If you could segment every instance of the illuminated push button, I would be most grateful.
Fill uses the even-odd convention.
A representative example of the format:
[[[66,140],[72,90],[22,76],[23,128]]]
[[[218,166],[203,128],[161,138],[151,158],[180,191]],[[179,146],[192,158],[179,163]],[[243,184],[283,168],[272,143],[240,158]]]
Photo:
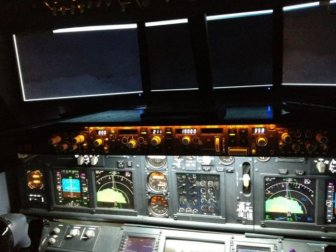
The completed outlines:
[[[93,143],[94,147],[98,147],[102,145],[103,144],[103,140],[99,138],[100,139],[95,139]]]
[[[137,147],[137,141],[134,139],[130,139],[127,145],[129,147],[127,148],[134,149]]]
[[[59,150],[62,151],[66,151],[69,147],[69,145],[65,143],[63,145],[62,143],[59,147]]]
[[[78,135],[72,139],[72,143],[75,144],[79,144],[84,142],[85,140],[85,136],[83,135]]]
[[[263,137],[259,137],[257,140],[257,143],[256,143],[258,147],[263,147],[267,146],[268,143],[267,138]]]
[[[190,144],[191,140],[189,136],[184,136],[181,141],[183,145],[187,146],[188,145]]]
[[[152,136],[151,143],[152,146],[157,146],[161,144],[161,140],[160,136],[154,136],[153,138]]]

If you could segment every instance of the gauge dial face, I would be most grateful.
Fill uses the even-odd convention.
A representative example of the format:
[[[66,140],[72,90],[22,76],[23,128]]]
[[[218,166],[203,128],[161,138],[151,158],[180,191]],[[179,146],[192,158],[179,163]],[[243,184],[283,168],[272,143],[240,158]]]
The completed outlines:
[[[32,170],[27,171],[27,185],[30,189],[35,190],[42,190],[44,187],[44,180],[43,173],[39,170]]]
[[[296,222],[314,222],[315,212],[315,180],[307,178],[292,178],[270,177],[265,177],[265,220],[270,220]]]
[[[219,158],[222,164],[226,165],[230,165],[234,163],[235,160],[233,156],[220,156]]]
[[[167,177],[162,173],[160,172],[153,172],[148,175],[147,184],[149,190],[156,192],[163,192],[167,191],[168,185]]]
[[[152,196],[149,201],[149,204],[148,209],[150,214],[154,216],[161,217],[166,216],[168,212],[168,203],[167,199],[163,196]]]
[[[165,156],[146,156],[146,161],[149,166],[153,169],[161,169],[165,167],[167,163],[167,157]]]
[[[128,171],[115,171],[99,170],[95,170],[97,205],[99,207],[109,208],[132,209],[134,208],[134,196],[133,191],[132,172]]]

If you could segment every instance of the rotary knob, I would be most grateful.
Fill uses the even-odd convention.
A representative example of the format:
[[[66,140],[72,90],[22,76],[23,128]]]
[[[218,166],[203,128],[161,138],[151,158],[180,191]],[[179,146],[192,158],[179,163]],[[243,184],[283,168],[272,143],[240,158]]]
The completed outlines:
[[[190,144],[191,140],[189,136],[184,136],[181,141],[183,145],[187,146],[188,145]]]
[[[85,140],[85,136],[80,134],[81,135],[78,135],[72,139],[72,143],[75,144],[79,144],[84,142]]]
[[[59,136],[53,136],[53,137],[49,139],[49,143],[52,145],[54,145],[60,143],[62,140],[63,139]]]
[[[258,138],[256,143],[258,147],[263,147],[267,146],[268,142],[266,137],[260,137]]]
[[[306,151],[309,153],[313,153],[316,149],[316,145],[313,144],[308,142],[308,143],[305,144]]]
[[[128,142],[127,146],[129,147],[127,148],[134,149],[137,147],[137,141],[134,139],[130,139]]]
[[[103,140],[99,138],[97,139],[95,139],[93,143],[94,147],[96,147],[96,148],[102,145],[103,144]]]
[[[315,138],[318,143],[322,144],[326,144],[328,142],[328,138],[323,134],[321,133],[317,133],[319,134],[316,134]]]
[[[153,146],[157,146],[161,144],[161,137],[159,136],[155,136],[151,138],[151,145]]]
[[[64,151],[68,150],[69,146],[67,143],[64,143],[60,145],[59,148],[60,151]]]
[[[88,229],[87,231],[86,229],[85,235],[88,239],[92,238],[96,235],[95,234],[94,230]]]
[[[281,139],[284,143],[289,144],[292,142],[292,136],[291,138],[290,134],[286,133],[284,133],[281,135]]]
[[[316,168],[318,171],[318,172],[322,174],[325,173],[326,169],[326,164],[324,162],[320,161],[316,163]]]

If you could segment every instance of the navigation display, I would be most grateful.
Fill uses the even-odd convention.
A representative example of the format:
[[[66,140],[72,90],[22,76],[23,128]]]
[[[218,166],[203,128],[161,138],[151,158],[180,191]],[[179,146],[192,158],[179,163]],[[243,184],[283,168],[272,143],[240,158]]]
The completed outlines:
[[[100,170],[96,170],[95,175],[97,207],[107,208],[134,209],[133,181],[132,176],[132,172],[128,171],[114,171]]]
[[[265,177],[265,220],[270,220],[296,222],[314,222],[315,217],[315,213],[314,209],[315,205],[315,180],[307,178],[294,178],[272,177]]]
[[[88,181],[86,172],[77,170],[66,170],[62,169],[60,170],[55,170],[54,175],[55,173],[56,185],[56,204],[65,206],[78,207],[80,206],[87,207],[89,204]]]
[[[336,186],[336,181],[334,178],[333,180],[329,180],[327,181],[326,190],[327,190],[326,195],[326,222],[335,224],[336,222],[336,190],[335,192]]]
[[[128,237],[126,241],[126,244],[123,250],[123,252],[150,252],[154,251],[155,243],[155,238],[143,237]]]

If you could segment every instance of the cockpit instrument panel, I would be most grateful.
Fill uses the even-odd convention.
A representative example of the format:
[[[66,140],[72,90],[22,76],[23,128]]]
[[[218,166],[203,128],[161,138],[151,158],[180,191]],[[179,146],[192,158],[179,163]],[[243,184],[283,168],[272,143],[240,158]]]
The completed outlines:
[[[132,173],[131,171],[117,171],[99,170],[95,170],[96,197],[98,207],[107,208],[134,209],[133,180]]]
[[[315,180],[308,178],[299,178],[277,177],[265,177],[265,219],[269,220],[295,222],[314,222],[315,218]]]
[[[64,206],[69,207],[89,207],[90,199],[88,185],[88,179],[86,171],[67,169],[55,169],[54,172],[56,191],[55,195],[56,197],[56,205]]]

